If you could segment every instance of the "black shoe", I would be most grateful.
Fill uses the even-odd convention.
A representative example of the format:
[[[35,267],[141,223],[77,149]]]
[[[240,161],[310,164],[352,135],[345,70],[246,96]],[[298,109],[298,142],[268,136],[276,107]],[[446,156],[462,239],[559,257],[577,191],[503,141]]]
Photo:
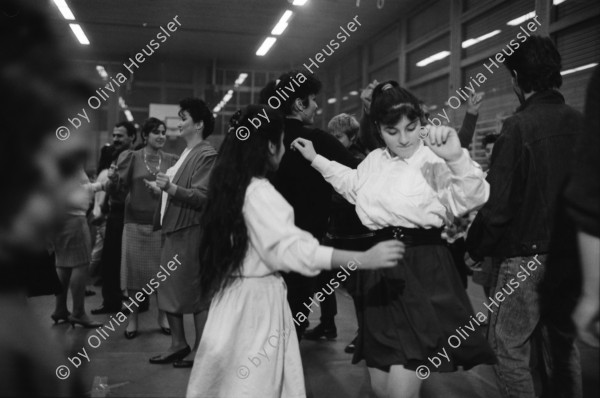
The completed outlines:
[[[172,366],[175,368],[189,368],[193,367],[194,361],[192,360],[187,360],[181,359],[174,362],[173,362]]]
[[[116,313],[120,311],[120,306],[110,307],[112,306],[104,306],[104,305],[100,307],[95,309],[92,309],[91,312],[94,315]]]
[[[137,337],[138,332],[137,330],[129,332],[130,331],[125,330],[124,333],[125,338],[129,340],[133,339],[133,338]]]
[[[327,327],[322,324],[320,324],[313,329],[306,331],[304,334],[304,338],[308,340],[320,340],[322,337],[329,340],[337,338],[337,330],[335,326],[331,327]]]
[[[354,353],[356,349],[356,345],[357,337],[356,337],[345,347],[344,352],[349,354],[353,354]]]
[[[150,358],[149,361],[152,364],[165,364],[174,362],[183,358],[188,355],[191,351],[190,347],[186,345],[186,347],[180,350],[168,355],[160,355]]]

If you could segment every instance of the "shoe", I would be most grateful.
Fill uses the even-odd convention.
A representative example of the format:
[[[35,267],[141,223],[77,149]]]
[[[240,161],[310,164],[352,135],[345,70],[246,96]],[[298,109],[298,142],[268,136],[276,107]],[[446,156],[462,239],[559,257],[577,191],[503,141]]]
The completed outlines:
[[[320,324],[313,329],[306,331],[303,337],[308,340],[319,340],[323,338],[330,340],[337,338],[337,330],[335,326],[331,327],[327,327]]]
[[[181,359],[174,362],[173,362],[172,366],[175,368],[189,368],[193,367],[194,361],[192,360],[187,360]]]
[[[115,313],[119,312],[120,308],[119,306],[114,307],[104,306],[94,309],[91,310],[91,314],[95,315],[104,314]]]
[[[136,337],[137,337],[138,332],[137,330],[133,331],[130,332],[130,331],[125,330],[124,333],[125,338],[129,340],[134,339]]]
[[[161,326],[160,328],[163,334],[167,335],[171,335],[171,329],[168,327]]]
[[[69,320],[69,318],[71,314],[69,312],[65,312],[67,313],[61,315],[51,314],[51,318],[54,322],[54,324],[62,323],[70,321]]]
[[[87,290],[86,288],[85,293],[85,297],[93,296],[96,295],[96,292],[92,290]]]
[[[85,320],[69,316],[69,321],[74,329],[75,325],[80,325],[85,328],[97,328],[103,326],[103,323],[90,320]]]
[[[345,353],[352,354],[355,352],[356,348],[356,343],[357,337],[356,337],[345,347],[344,351]]]
[[[186,345],[186,347],[180,350],[168,355],[160,355],[152,357],[148,360],[152,364],[165,364],[174,362],[183,358],[188,355],[191,351],[190,347]]]

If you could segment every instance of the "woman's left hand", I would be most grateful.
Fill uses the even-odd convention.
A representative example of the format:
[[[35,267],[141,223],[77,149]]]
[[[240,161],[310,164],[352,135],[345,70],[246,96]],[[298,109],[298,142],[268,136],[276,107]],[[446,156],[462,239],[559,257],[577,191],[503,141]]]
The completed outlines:
[[[428,133],[424,135],[423,142],[438,156],[446,161],[454,161],[459,159],[462,155],[462,150],[457,132],[453,128],[446,126],[441,126],[427,125],[422,128],[428,129]]]
[[[306,159],[311,163],[315,158],[317,154],[311,141],[303,138],[298,138],[291,143],[291,149],[296,150]]]
[[[168,176],[166,174],[159,172],[156,176],[156,184],[158,188],[165,191],[169,189],[170,184],[170,180]]]
[[[143,180],[145,185],[150,191],[151,192],[156,195],[160,195],[161,194],[161,190],[157,185],[156,181],[150,181],[146,179]]]

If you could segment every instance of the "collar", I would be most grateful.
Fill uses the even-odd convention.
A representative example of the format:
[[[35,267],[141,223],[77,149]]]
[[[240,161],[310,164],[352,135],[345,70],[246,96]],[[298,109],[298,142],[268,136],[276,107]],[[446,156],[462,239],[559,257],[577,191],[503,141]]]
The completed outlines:
[[[517,112],[521,111],[525,109],[533,104],[564,104],[565,102],[563,95],[559,91],[552,89],[538,92],[529,97],[522,105],[517,108]]]
[[[425,146],[421,141],[419,144],[419,148],[415,151],[411,157],[404,159],[400,158],[396,155],[391,153],[391,152],[387,146],[383,151],[383,156],[389,160],[398,160],[406,162],[404,163],[409,163],[418,157],[418,154],[420,154]]]

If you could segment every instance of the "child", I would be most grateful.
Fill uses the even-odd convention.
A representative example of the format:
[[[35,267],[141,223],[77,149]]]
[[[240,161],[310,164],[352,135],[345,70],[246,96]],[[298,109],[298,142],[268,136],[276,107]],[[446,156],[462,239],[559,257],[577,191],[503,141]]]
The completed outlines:
[[[283,143],[283,119],[278,113],[265,106],[250,105],[239,118],[233,118],[230,131],[223,143],[209,184],[208,197],[202,223],[203,234],[200,243],[201,291],[214,294],[206,325],[194,363],[187,391],[187,397],[306,397],[303,373],[294,322],[303,320],[293,318],[286,300],[286,288],[279,271],[293,271],[312,276],[333,267],[359,263],[362,269],[393,266],[402,258],[403,246],[400,242],[384,242],[365,252],[346,251],[320,246],[314,237],[294,225],[294,216],[292,208],[265,178],[266,172],[276,170],[285,151]],[[256,120],[264,120],[257,129],[251,122]],[[310,303],[311,297],[306,297],[306,302]]]
[[[356,207],[356,211],[363,224],[375,232],[379,241],[392,236],[406,244],[406,253],[402,262],[395,268],[366,272],[360,283],[363,316],[353,363],[365,358],[371,377],[372,388],[378,397],[418,397],[422,378],[427,377],[429,371],[455,371],[459,365],[467,368],[483,363],[495,363],[495,356],[482,335],[474,330],[458,345],[453,337],[458,327],[475,325],[472,308],[455,269],[451,255],[441,238],[442,226],[452,219],[484,204],[489,195],[489,185],[485,182],[481,169],[461,147],[457,131],[445,126],[424,126],[423,112],[417,98],[394,82],[379,83],[373,91],[370,114],[386,147],[373,150],[355,171],[316,154],[310,141],[301,138],[291,143],[333,187]],[[440,352],[449,355],[437,366],[427,360]]]

